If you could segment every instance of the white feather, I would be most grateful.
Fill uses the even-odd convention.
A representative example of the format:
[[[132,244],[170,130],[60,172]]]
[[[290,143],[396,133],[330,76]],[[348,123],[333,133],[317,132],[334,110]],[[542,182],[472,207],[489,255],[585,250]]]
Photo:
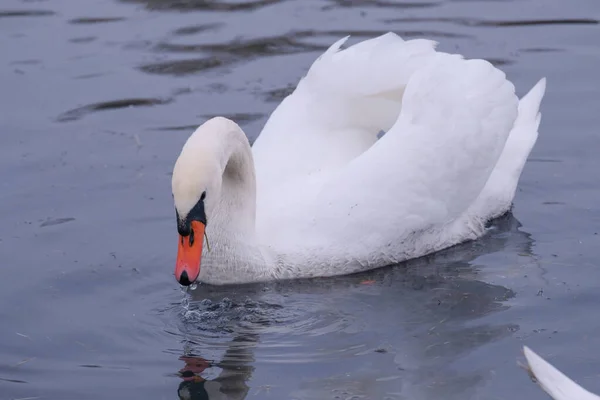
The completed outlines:
[[[524,346],[524,353],[528,363],[528,369],[530,374],[537,382],[542,389],[554,400],[600,400],[600,397],[586,390],[577,384],[526,346]]]

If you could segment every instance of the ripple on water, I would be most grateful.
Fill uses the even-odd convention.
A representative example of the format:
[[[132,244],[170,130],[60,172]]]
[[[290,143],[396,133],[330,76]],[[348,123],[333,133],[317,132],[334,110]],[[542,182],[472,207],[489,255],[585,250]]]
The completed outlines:
[[[190,134],[194,131],[203,123],[207,120],[213,117],[213,115],[203,115],[199,121],[195,124],[182,125],[170,126],[166,126],[149,128],[146,130],[153,131],[188,131]],[[265,117],[262,113],[231,113],[229,114],[223,113],[219,115],[232,120],[241,125],[252,122],[257,121]]]
[[[83,37],[77,37],[69,39],[69,42],[74,43],[81,44],[90,43],[96,40],[98,38],[94,36],[85,36]]]
[[[295,85],[291,85],[283,88],[272,89],[274,90],[267,91],[263,94],[265,102],[281,102],[286,97],[293,93],[295,89]]]
[[[123,17],[79,17],[81,18],[76,18],[69,20],[69,24],[80,25],[84,25],[104,23],[117,22],[123,21],[126,19]]]
[[[198,302],[191,302],[180,311],[184,332],[195,335],[219,337],[224,333],[250,333],[290,335],[318,336],[342,330],[349,326],[349,319],[339,318],[339,313],[329,313],[324,311],[321,303],[306,298],[299,304],[286,304],[285,307],[281,304],[267,300],[255,300],[250,298],[236,300],[226,297],[219,301],[204,299]]]
[[[358,7],[362,8],[369,7],[403,9],[412,9],[429,8],[438,6],[442,3],[438,2],[412,1],[394,1],[372,0],[334,0],[330,1],[336,5],[331,5],[329,8],[346,7]]]
[[[423,23],[436,22],[449,23],[455,25],[469,27],[488,27],[492,28],[501,27],[517,27],[532,26],[555,25],[595,25],[600,23],[598,20],[589,18],[576,18],[554,19],[541,19],[519,20],[483,20],[468,18],[453,18],[439,17],[419,18],[415,17],[407,18],[403,17],[401,18],[392,18],[384,20],[387,23],[401,23],[405,24],[412,23]]]
[[[208,57],[206,58],[197,58],[191,59],[175,60],[145,64],[138,67],[140,71],[150,74],[159,75],[166,75],[181,76],[193,74],[201,71],[208,70],[229,65],[233,61],[215,57]]]
[[[265,115],[261,113],[221,113],[220,115],[224,117],[232,120],[241,125],[252,122],[262,119]],[[204,115],[203,118],[207,120],[213,117],[213,115]]]
[[[173,35],[179,36],[183,36],[194,35],[196,34],[215,30],[225,25],[221,23],[211,23],[209,24],[195,25],[182,27],[177,29],[173,31]]]
[[[149,63],[141,65],[137,69],[148,74],[182,76],[196,73],[202,71],[226,67],[247,60],[265,56],[276,55],[293,54],[316,51],[323,51],[326,47],[320,45],[304,43],[299,40],[304,37],[314,36],[313,32],[297,32],[285,35],[244,40],[236,40],[225,43],[201,44],[182,44],[166,42],[160,42],[153,46],[153,50],[159,53],[184,54],[191,54],[206,53],[206,56]]]
[[[182,303],[171,308],[177,316],[178,324],[178,333],[171,333],[182,338],[188,349],[183,354],[198,356],[208,359],[216,359],[222,362],[244,362],[250,360],[271,363],[305,363],[337,357],[342,353],[356,354],[365,350],[364,346],[353,343],[330,346],[325,349],[316,348],[306,349],[306,337],[311,337],[315,341],[323,340],[328,343],[332,340],[328,335],[356,331],[355,319],[325,302],[321,294],[316,295],[306,294],[289,296],[283,291],[263,287],[258,296],[242,294],[233,296],[204,298],[198,301],[192,301],[186,296]],[[259,354],[254,354],[259,342],[261,350]]]
[[[153,106],[167,104],[173,100],[169,98],[164,99],[152,98],[131,98],[129,99],[124,99],[104,102],[96,103],[76,108],[65,112],[57,117],[57,122],[68,122],[77,120],[88,114],[99,111],[103,111],[131,107]]]
[[[240,59],[252,58],[256,56],[275,55],[292,54],[305,52],[325,50],[325,46],[304,43],[299,40],[306,37],[316,36],[312,31],[303,31],[284,35],[251,39],[237,39],[228,43],[187,45],[174,44],[164,42],[160,43],[156,46],[156,50],[160,52],[187,53],[196,53],[202,51],[209,52],[215,54],[228,54]]]
[[[45,10],[0,10],[0,19],[4,18],[15,17],[31,17],[50,16],[55,15],[55,11]]]
[[[249,11],[254,10],[280,2],[282,0],[265,0],[243,1],[230,1],[224,2],[200,0],[170,1],[157,0],[122,0],[123,2],[130,3],[143,3],[148,9],[155,10],[166,10],[189,11],[193,10],[204,11]]]

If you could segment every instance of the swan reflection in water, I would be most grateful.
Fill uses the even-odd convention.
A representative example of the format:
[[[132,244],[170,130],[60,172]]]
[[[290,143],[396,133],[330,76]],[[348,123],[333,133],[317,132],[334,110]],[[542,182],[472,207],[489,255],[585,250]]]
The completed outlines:
[[[230,344],[223,357],[221,362],[214,364],[199,356],[189,355],[178,358],[186,364],[178,371],[181,379],[177,392],[180,400],[240,400],[245,399],[250,389],[247,383],[252,374],[254,368],[251,364],[253,360],[252,347],[247,344],[257,342],[259,337],[252,335],[236,337]],[[201,376],[205,370],[214,367],[220,368],[222,372],[216,378],[208,380]]]
[[[180,329],[184,336],[186,349],[180,359],[185,364],[179,372],[181,380],[177,389],[179,398],[187,400],[246,399],[249,393],[264,393],[265,388],[248,386],[253,373],[264,365],[283,362],[281,369],[289,369],[271,389],[273,398],[295,395],[300,398],[315,398],[338,391],[346,397],[389,398],[462,398],[490,377],[489,359],[477,359],[470,371],[456,371],[451,364],[477,349],[511,335],[519,329],[518,325],[504,321],[495,323],[477,321],[480,317],[494,315],[509,308],[506,301],[515,295],[511,289],[477,280],[486,267],[476,266],[474,262],[478,257],[498,252],[511,256],[530,255],[533,241],[528,234],[518,230],[520,224],[510,213],[491,224],[488,234],[479,240],[457,246],[435,254],[397,266],[344,277],[223,287],[201,285],[191,293],[191,301],[181,320]],[[303,376],[296,366],[306,362],[319,374],[311,380]],[[382,343],[391,343],[391,348],[379,348]],[[395,379],[379,378],[396,374]],[[343,376],[351,371],[352,379]]]

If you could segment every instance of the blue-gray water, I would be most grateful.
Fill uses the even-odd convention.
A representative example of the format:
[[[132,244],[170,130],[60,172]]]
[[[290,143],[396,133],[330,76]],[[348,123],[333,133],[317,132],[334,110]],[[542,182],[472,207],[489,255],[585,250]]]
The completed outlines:
[[[471,0],[335,1],[105,0],[1,0],[0,15],[0,399],[190,399],[546,399],[517,365],[525,343],[591,390],[600,392],[600,290],[600,180],[599,137],[600,3],[596,0]],[[502,219],[487,237],[422,260],[353,277],[226,288],[199,287],[189,305],[172,277],[177,237],[170,188],[170,170],[185,139],[205,118],[220,114],[236,119],[253,139],[273,109],[326,46],[350,32],[354,41],[387,32],[439,40],[441,49],[489,59],[504,70],[522,95],[542,76],[548,77],[540,137],[521,178],[513,215]]]

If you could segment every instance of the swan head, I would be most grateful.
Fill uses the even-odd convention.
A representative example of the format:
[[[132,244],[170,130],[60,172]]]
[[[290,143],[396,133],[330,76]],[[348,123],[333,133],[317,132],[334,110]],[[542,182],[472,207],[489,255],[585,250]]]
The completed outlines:
[[[255,206],[255,175],[251,147],[245,134],[235,122],[223,117],[215,117],[205,122],[187,139],[175,164],[172,177],[172,191],[177,218],[178,240],[178,250],[175,271],[176,280],[182,285],[189,286],[199,278],[205,230],[208,228],[214,234],[216,248],[232,248],[223,244],[243,236],[245,242],[254,230]]]
[[[206,227],[220,197],[222,184],[219,148],[212,143],[211,134],[216,127],[213,119],[208,121],[199,127],[187,140],[174,166],[172,178],[172,191],[176,213],[178,236],[178,249],[175,270],[175,277],[182,286],[189,286],[197,280],[200,273],[200,268],[205,232]]]

